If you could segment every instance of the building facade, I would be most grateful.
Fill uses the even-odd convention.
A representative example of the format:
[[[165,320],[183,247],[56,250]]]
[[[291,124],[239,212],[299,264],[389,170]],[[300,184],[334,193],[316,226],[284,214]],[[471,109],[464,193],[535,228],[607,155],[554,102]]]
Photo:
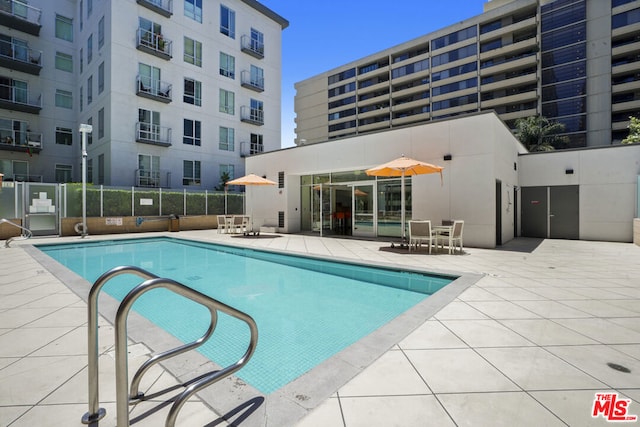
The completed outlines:
[[[482,14],[297,83],[295,100],[297,145],[314,143],[491,109],[512,129],[516,119],[540,114],[564,125],[569,142],[566,148],[607,145],[618,142],[626,136],[630,115],[640,116],[640,0],[493,0],[486,3]]]
[[[280,148],[281,72],[281,31],[289,25],[286,20],[254,0],[203,1],[199,0],[59,0],[32,0],[27,4],[17,0],[7,0],[0,7],[0,171],[6,180],[54,182],[81,181],[81,124],[90,124],[93,130],[87,139],[87,181],[96,184],[168,188],[213,189],[226,172],[230,178],[244,174],[244,156]]]

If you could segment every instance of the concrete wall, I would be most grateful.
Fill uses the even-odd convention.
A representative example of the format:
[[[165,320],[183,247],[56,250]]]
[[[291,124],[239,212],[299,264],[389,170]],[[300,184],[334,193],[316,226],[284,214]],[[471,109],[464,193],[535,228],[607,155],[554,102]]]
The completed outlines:
[[[631,242],[633,238],[633,219],[638,216],[637,207],[637,178],[640,173],[640,145],[618,145],[607,147],[559,151],[547,153],[532,153],[520,156],[519,163],[519,186],[542,186],[579,185],[580,203],[579,209],[580,213],[579,235],[581,240],[594,240]],[[565,174],[566,169],[573,169],[573,174]]]
[[[285,227],[278,230],[285,232],[298,232],[300,228],[300,175],[367,169],[404,155],[445,167],[441,180],[437,174],[413,177],[412,196],[413,219],[430,219],[438,224],[442,219],[461,219],[465,221],[464,237],[466,245],[480,247],[494,247],[496,234],[495,185],[496,179],[502,180],[504,191],[517,185],[517,173],[513,168],[519,152],[525,151],[493,112],[485,112],[462,117],[322,143],[292,148],[250,157],[246,161],[247,171],[277,181],[279,171],[285,171],[285,188],[259,187],[247,188],[247,211],[252,213],[257,225],[277,223],[277,211],[285,211]],[[503,222],[501,230],[503,243],[513,238],[513,222]],[[507,198],[503,196],[502,218],[509,218]],[[453,160],[443,161],[444,154],[451,154]]]

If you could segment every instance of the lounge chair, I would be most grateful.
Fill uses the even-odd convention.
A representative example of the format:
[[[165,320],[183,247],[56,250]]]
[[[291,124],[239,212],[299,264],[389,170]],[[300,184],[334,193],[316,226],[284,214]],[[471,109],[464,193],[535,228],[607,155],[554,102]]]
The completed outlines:
[[[442,233],[438,234],[436,245],[444,247],[444,243],[447,242],[449,255],[458,247],[461,254],[463,251],[463,233],[464,221],[460,220],[454,220],[451,228],[451,232]]]
[[[431,246],[436,243],[436,235],[433,233],[430,220],[410,220],[409,223],[409,252],[415,244],[416,251],[420,245],[424,242],[428,243],[429,247],[429,253],[431,253]]]
[[[247,229],[247,223],[246,216],[240,215],[234,215],[232,219],[230,227],[232,231],[232,233],[246,233]]]
[[[223,215],[217,215],[217,219],[218,227],[217,225],[218,234],[226,233],[228,231],[228,227],[227,218]]]

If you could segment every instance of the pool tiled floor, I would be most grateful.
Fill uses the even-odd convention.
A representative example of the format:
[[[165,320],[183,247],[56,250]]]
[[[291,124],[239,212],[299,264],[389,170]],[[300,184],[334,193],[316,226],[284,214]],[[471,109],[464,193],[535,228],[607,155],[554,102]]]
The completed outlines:
[[[632,399],[628,415],[640,415],[640,247],[631,244],[604,242],[545,240],[529,252],[521,249],[524,238],[497,250],[466,248],[464,255],[405,253],[381,250],[385,242],[289,235],[236,238],[209,230],[169,233],[177,237],[402,266],[483,274],[482,278],[409,334],[329,397],[310,410],[303,403],[283,412],[257,411],[240,421],[237,414],[226,414],[240,426],[356,427],[395,426],[602,426],[611,424],[602,417],[590,417],[596,392],[617,392],[621,398]],[[87,410],[87,346],[86,303],[25,250],[27,245],[44,240],[35,239],[0,248],[0,427],[81,426],[80,419]],[[113,331],[110,322],[100,317],[100,400],[108,415],[99,425],[115,426]],[[228,426],[207,404],[209,397],[204,394],[187,402],[178,419],[178,426]],[[130,418],[134,426],[162,426],[169,407],[162,396],[131,408]],[[156,366],[144,379],[142,389],[152,390],[176,383],[171,374]],[[133,372],[151,351],[142,343],[131,341],[129,369]],[[630,374],[612,369],[606,363],[614,363],[630,369]],[[70,241],[78,238],[63,238],[50,241]],[[230,409],[243,403],[236,400]]]

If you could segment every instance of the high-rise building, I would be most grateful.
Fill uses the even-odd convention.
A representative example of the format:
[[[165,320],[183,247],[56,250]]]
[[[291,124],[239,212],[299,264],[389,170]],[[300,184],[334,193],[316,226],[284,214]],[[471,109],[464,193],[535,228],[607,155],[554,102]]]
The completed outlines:
[[[618,142],[626,136],[630,115],[640,115],[640,0],[493,0],[487,2],[482,14],[296,83],[296,145],[313,143],[489,109],[495,110],[505,123],[513,128],[515,119],[538,115],[564,124],[570,147],[605,145]]]
[[[89,124],[94,128],[87,141],[87,182],[105,185],[211,189],[219,184],[223,172],[232,177],[244,173],[244,155],[280,148],[281,72],[281,32],[289,25],[286,20],[255,0],[204,1],[200,0],[31,0],[27,3],[19,0],[0,1],[0,171],[6,180],[57,182],[81,181],[81,124]]]

